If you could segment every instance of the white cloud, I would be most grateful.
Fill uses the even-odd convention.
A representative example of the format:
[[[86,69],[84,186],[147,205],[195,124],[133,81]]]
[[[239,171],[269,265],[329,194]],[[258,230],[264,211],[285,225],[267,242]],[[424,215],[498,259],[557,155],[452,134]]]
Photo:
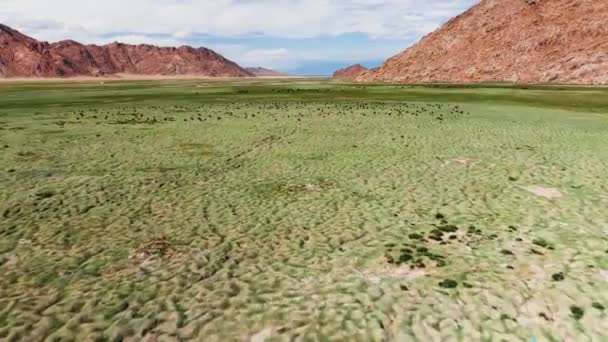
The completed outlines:
[[[193,32],[187,29],[183,29],[185,30],[180,30],[176,32],[173,33],[173,37],[177,38],[178,39],[186,39],[194,34],[193,33]]]
[[[261,67],[270,68],[276,70],[284,71],[298,67],[301,60],[306,58],[296,51],[292,51],[286,48],[279,48],[267,49],[253,48],[247,45],[231,44],[209,44],[207,47],[220,52],[227,58],[238,62],[241,66],[248,67]]]
[[[287,70],[294,66],[295,60],[294,55],[284,48],[280,48],[278,49],[255,49],[247,51],[240,56],[234,59],[238,59],[241,64],[249,66],[258,66],[265,65],[272,68],[282,70]]]
[[[404,37],[418,36],[437,26],[440,22],[471,4],[474,0],[439,0],[431,1],[409,0],[201,0],[55,0],[2,0],[0,19],[30,30],[36,23],[51,22],[63,28],[75,28],[94,36],[114,32],[124,32],[144,34],[169,34],[182,39],[194,33],[226,36],[256,33],[286,37],[308,37],[326,34],[333,35],[351,32],[362,32],[374,37]],[[62,33],[52,29],[47,32],[40,31],[42,38],[51,40]]]
[[[118,41],[134,44],[145,43],[167,46],[175,46],[201,43],[195,37],[206,34],[217,38],[204,44],[244,66],[261,66],[284,70],[297,67],[301,62],[318,60],[354,62],[388,57],[437,27],[444,21],[472,4],[475,0],[437,0],[431,1],[409,0],[58,0],[1,0],[0,21],[38,39],[53,41],[72,39],[83,42],[100,44]],[[268,45],[257,46],[253,43],[225,44],[214,43],[218,37],[228,37],[256,35],[278,38],[294,38],[325,39],[329,36],[338,36],[347,33],[363,33],[374,39],[398,39],[403,42],[396,45],[353,48],[352,44],[345,47],[323,47],[316,44],[296,46]]]

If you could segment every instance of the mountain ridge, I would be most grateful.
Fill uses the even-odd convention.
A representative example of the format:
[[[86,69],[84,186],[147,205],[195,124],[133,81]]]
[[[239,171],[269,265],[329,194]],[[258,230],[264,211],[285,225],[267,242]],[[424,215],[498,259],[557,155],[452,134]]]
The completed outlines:
[[[195,48],[190,46],[170,47],[162,47],[146,44],[133,45],[116,42],[104,45],[84,44],[70,39],[52,43],[36,40],[4,24],[0,24],[0,77],[65,77],[88,76],[106,76],[120,74],[172,76],[185,75],[216,77],[254,77],[254,75],[237,64],[212,50],[203,47]]]

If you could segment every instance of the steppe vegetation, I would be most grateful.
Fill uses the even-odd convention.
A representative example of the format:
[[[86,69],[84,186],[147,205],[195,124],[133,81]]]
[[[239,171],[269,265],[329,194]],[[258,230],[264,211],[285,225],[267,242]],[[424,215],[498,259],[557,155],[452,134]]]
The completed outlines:
[[[167,341],[193,339],[207,341],[271,340],[426,341],[509,341],[526,339],[580,341],[605,339],[608,321],[608,89],[590,87],[481,85],[468,87],[353,84],[320,80],[212,81],[181,81],[0,83],[0,341]]]

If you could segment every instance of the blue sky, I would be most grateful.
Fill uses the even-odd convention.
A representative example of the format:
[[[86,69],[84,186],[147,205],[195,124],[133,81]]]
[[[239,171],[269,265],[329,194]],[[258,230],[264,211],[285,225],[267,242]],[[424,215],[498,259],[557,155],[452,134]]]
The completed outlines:
[[[192,45],[209,47],[244,66],[260,66],[300,74],[329,74],[337,68],[356,63],[372,67],[409,46],[453,16],[458,14],[473,4],[474,0],[267,0],[55,0],[1,0],[0,21],[38,39],[56,41],[69,38],[83,42],[100,44],[116,41],[128,43],[149,43],[166,46]]]

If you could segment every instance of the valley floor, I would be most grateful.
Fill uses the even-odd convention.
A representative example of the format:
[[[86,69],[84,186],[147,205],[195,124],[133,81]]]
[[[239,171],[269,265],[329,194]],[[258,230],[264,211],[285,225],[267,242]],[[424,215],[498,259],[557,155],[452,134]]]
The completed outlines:
[[[608,316],[608,88],[557,86],[429,86],[354,84],[325,80],[248,80],[189,80],[78,82],[3,82],[0,87],[0,340],[12,341],[140,341],[200,340],[205,341],[325,340],[340,341],[493,341],[536,340],[599,341],[606,338]]]

